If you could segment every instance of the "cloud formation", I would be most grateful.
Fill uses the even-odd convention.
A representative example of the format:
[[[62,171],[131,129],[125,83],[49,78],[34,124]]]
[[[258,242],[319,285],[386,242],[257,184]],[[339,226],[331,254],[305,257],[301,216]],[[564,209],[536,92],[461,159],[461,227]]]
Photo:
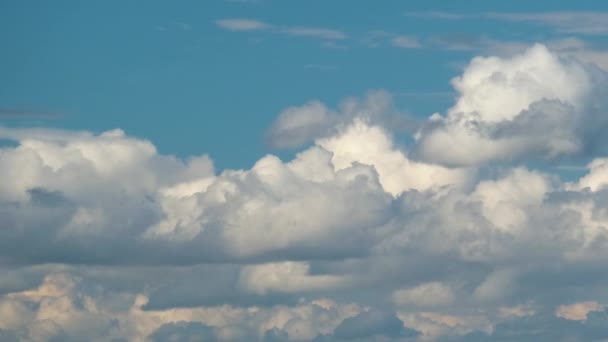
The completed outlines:
[[[427,11],[425,12],[409,12],[404,15],[408,17],[437,19],[442,20],[455,20],[488,19],[515,22],[526,22],[534,24],[548,26],[560,32],[567,33],[573,33],[591,35],[604,35],[608,33],[608,24],[606,24],[608,17],[608,13],[600,11],[561,11],[539,12],[493,12],[471,13],[462,13],[435,11]]]
[[[221,28],[232,31],[249,31],[264,30],[270,28],[270,25],[260,21],[251,19],[240,19],[225,19],[217,20],[216,24]]]
[[[535,45],[522,53],[511,57],[478,57],[472,60],[461,77],[456,78],[451,82],[459,94],[457,101],[445,116],[433,115],[430,119],[428,126],[418,133],[419,151],[425,159],[450,165],[474,165],[494,161],[511,161],[534,157],[551,158],[584,153],[598,145],[602,138],[599,132],[606,127],[607,122],[603,114],[604,85],[607,79],[606,73],[593,66],[557,56],[541,45]]]
[[[321,27],[293,26],[282,26],[272,25],[265,22],[254,19],[244,18],[228,18],[216,20],[215,23],[218,27],[230,31],[251,31],[270,30],[274,32],[289,36],[310,37],[322,39],[329,41],[338,40],[342,40],[347,38],[346,34],[338,30]]]
[[[317,100],[284,110],[269,131],[269,139],[278,146],[301,149],[291,160],[265,155],[248,169],[216,171],[210,156],[198,156],[183,160],[159,153],[153,143],[118,130],[97,133],[39,129],[0,128],[0,138],[14,141],[0,150],[0,339],[31,341],[155,341],[200,338],[222,341],[392,341],[555,340],[562,336],[585,342],[607,338],[605,309],[608,302],[605,260],[608,237],[608,161],[600,148],[606,121],[601,91],[606,72],[579,60],[564,58],[539,44],[511,57],[477,57],[453,83],[458,95],[452,108],[426,119],[411,145],[403,142],[402,115],[395,109],[387,92],[371,92],[362,99],[348,98],[334,110]],[[563,179],[548,164],[580,154],[591,160],[581,178]]]

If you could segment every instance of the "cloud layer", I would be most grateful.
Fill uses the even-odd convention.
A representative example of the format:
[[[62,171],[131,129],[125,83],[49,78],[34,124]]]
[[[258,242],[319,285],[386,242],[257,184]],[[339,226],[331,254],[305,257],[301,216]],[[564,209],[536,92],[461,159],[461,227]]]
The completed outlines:
[[[604,95],[606,72],[578,60],[563,58],[540,44],[512,57],[480,57],[473,59],[461,76],[451,81],[458,95],[452,107],[423,121],[410,146],[399,140],[409,122],[395,109],[387,92],[371,92],[361,100],[347,99],[334,110],[317,100],[284,110],[268,132],[268,139],[275,147],[302,148],[293,159],[285,161],[271,155],[263,156],[250,169],[216,171],[209,155],[182,160],[158,152],[152,142],[115,130],[99,134],[58,130],[0,128],[0,138],[15,142],[0,149],[0,341],[159,341],[196,339],[226,341],[366,341],[555,340],[563,336],[582,341],[607,339],[605,311],[608,302],[605,260],[608,237],[608,161],[601,147],[606,123]],[[548,166],[577,157],[591,160],[581,178],[564,180]],[[252,23],[232,23],[234,29],[256,26]]]

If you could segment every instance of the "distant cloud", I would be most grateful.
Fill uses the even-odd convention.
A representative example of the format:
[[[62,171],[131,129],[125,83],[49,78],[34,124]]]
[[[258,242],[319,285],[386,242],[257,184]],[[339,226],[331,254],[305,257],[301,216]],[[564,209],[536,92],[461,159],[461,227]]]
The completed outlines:
[[[281,32],[288,35],[301,36],[316,37],[331,40],[339,40],[347,38],[347,35],[340,31],[330,29],[314,27],[287,27],[289,28],[282,29]]]
[[[393,45],[402,48],[420,48],[421,46],[420,42],[414,37],[402,35],[400,35],[391,39],[392,46]]]
[[[410,120],[397,109],[387,91],[375,91],[362,98],[350,97],[332,107],[315,100],[282,110],[268,132],[274,147],[299,148],[292,157],[262,156],[250,168],[217,170],[207,154],[183,159],[164,153],[149,140],[128,135],[119,129],[99,133],[66,130],[0,127],[0,248],[0,341],[164,341],[168,340],[271,341],[598,341],[608,338],[608,309],[606,265],[608,254],[608,162],[606,146],[608,72],[562,56],[550,48],[538,44],[512,56],[476,56],[451,83],[455,100],[452,106],[423,120],[411,135],[398,134]],[[565,178],[553,166],[574,163],[577,156],[591,161],[579,176]],[[586,48],[583,42],[572,40],[555,43],[564,51]]]
[[[608,34],[608,12],[590,11],[566,11],[544,12],[495,12],[473,13],[469,14],[433,11],[425,12],[407,12],[404,16],[421,18],[451,20],[480,19],[490,19],[515,22],[528,22],[548,26],[553,28],[561,32],[594,35],[603,35]]]
[[[530,22],[550,26],[562,32],[573,33],[596,35],[601,35],[608,34],[608,12],[562,11],[564,12],[516,13],[484,13],[482,17],[493,19],[518,22]]]
[[[215,21],[217,26],[223,29],[231,31],[255,31],[275,29],[272,31],[286,35],[293,36],[310,37],[319,38],[330,41],[337,40],[342,40],[347,38],[346,34],[340,31],[332,29],[319,27],[293,26],[287,26],[281,27],[269,24],[265,22],[253,19],[243,18],[231,18],[227,19],[220,19]]]
[[[405,16],[410,17],[431,18],[444,19],[456,20],[463,19],[467,17],[467,15],[463,14],[447,12],[435,11],[426,11],[424,12],[407,12],[406,11]]]
[[[388,44],[396,47],[405,48],[421,48],[422,46],[420,42],[417,37],[409,35],[398,34],[381,30],[373,30],[366,32],[360,40],[360,43],[366,47],[374,48]]]
[[[217,26],[224,29],[232,31],[250,31],[263,30],[267,29],[271,26],[261,21],[249,19],[235,18],[233,19],[220,19],[215,22]]]
[[[365,46],[370,48],[374,48],[378,47],[383,44],[388,40],[395,36],[395,34],[381,30],[372,30],[367,32],[366,32],[360,40],[360,43]]]

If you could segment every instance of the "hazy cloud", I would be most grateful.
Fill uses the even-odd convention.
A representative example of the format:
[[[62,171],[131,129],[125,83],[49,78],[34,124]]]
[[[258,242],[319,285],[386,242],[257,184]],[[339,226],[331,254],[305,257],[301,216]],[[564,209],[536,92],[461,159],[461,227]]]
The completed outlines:
[[[313,37],[325,39],[330,40],[342,40],[348,37],[343,32],[331,29],[312,27],[288,27],[281,29],[281,32],[288,35],[295,36]]]
[[[250,31],[265,30],[270,28],[271,26],[261,21],[250,19],[245,19],[239,18],[241,19],[225,19],[217,20],[216,24],[221,28],[232,31]]]

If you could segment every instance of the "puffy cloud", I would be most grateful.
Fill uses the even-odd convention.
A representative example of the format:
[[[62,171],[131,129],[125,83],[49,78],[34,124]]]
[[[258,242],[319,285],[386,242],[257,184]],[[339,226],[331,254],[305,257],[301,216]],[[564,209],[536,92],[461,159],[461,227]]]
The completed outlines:
[[[589,173],[582,177],[576,184],[575,188],[579,189],[583,189],[587,188],[592,191],[597,191],[605,187],[608,183],[608,158],[598,158],[593,161],[588,165]]]
[[[603,311],[604,306],[594,301],[588,301],[566,305],[560,305],[556,310],[556,316],[562,318],[569,320],[583,321],[587,320],[587,317],[590,312]]]
[[[391,137],[380,126],[369,126],[356,119],[352,125],[346,128],[342,134],[327,138],[318,140],[319,145],[332,153],[332,163],[336,169],[344,169],[350,167],[355,163],[360,163],[373,166],[378,173],[379,179],[384,189],[394,195],[413,189],[422,191],[436,187],[449,186],[463,186],[468,183],[468,179],[474,171],[463,169],[450,169],[435,165],[410,160],[404,152],[394,148]]]
[[[452,141],[438,149],[441,153],[422,161],[399,142],[400,129],[390,129],[397,115],[386,92],[372,92],[363,100],[349,99],[333,110],[316,101],[284,111],[270,131],[284,145],[310,144],[288,161],[267,154],[248,169],[215,171],[210,157],[200,156],[183,160],[159,153],[150,141],[131,137],[119,130],[98,134],[55,130],[0,128],[0,138],[16,142],[0,148],[0,264],[0,339],[33,341],[182,340],[196,336],[220,341],[301,340],[414,340],[469,339],[554,340],[560,333],[582,341],[605,338],[605,261],[608,244],[608,200],[606,156],[586,147],[593,137],[582,133],[601,129],[602,100],[594,100],[592,88],[600,77],[585,65],[559,58],[540,46],[516,57],[476,59],[455,83],[461,95],[446,117],[435,118],[421,131],[415,147],[423,148],[441,132],[454,133],[471,143],[470,147]],[[594,154],[584,175],[565,181],[540,159],[535,166],[524,164],[525,156],[556,155],[580,143],[581,149]],[[488,136],[471,134],[492,128]],[[447,167],[446,163],[475,167]],[[509,158],[523,163],[505,164]]]
[[[303,105],[290,107],[281,112],[266,134],[267,138],[272,147],[283,148],[294,148],[311,142],[316,139],[332,136],[349,125],[356,119],[371,125],[377,125],[389,128],[393,130],[410,129],[414,124],[413,120],[409,119],[398,113],[394,107],[391,95],[385,90],[375,90],[367,93],[363,100],[348,98],[340,103],[337,110],[333,110],[318,100],[310,101]]]
[[[280,306],[269,308],[252,307],[246,308],[220,306],[158,310],[142,310],[149,298],[139,294],[101,294],[91,289],[82,281],[63,274],[50,274],[39,287],[32,290],[12,293],[4,298],[1,305],[3,322],[0,332],[8,336],[16,336],[18,340],[46,341],[57,340],[75,341],[79,340],[106,341],[113,338],[133,341],[164,340],[183,340],[193,336],[207,340],[238,341],[257,340],[273,329],[283,332],[290,338],[302,340],[329,333],[344,320],[361,312],[361,308],[353,304],[340,305],[328,300],[319,300],[302,303],[294,307]]]
[[[250,291],[263,295],[270,291],[289,292],[303,292],[335,288],[344,286],[348,280],[332,275],[309,275],[310,268],[308,264],[300,262],[283,262],[281,263],[274,263],[251,266],[244,267],[241,271],[239,279],[241,286]]]
[[[475,165],[496,161],[515,161],[537,156],[548,158],[580,154],[595,148],[602,138],[599,132],[607,125],[602,103],[604,97],[601,93],[606,81],[606,72],[572,59],[560,58],[545,47],[537,44],[520,54],[510,57],[475,57],[460,77],[455,78],[452,82],[459,95],[455,105],[447,111],[446,116],[432,115],[426,127],[417,133],[419,152],[425,159],[450,165]]]
[[[289,148],[297,147],[309,142],[312,138],[327,134],[330,126],[334,124],[334,114],[322,103],[318,101],[313,101],[301,106],[288,108],[280,114],[269,131],[269,139],[271,144],[276,147]]]
[[[546,313],[528,317],[513,318],[502,322],[496,325],[492,331],[475,331],[462,336],[441,339],[444,341],[502,341],[506,340],[519,341],[604,341],[608,336],[606,312],[599,312],[591,313],[586,321],[577,321],[561,319]]]
[[[170,341],[214,341],[218,338],[212,327],[200,323],[184,322],[179,322],[175,323],[168,323],[163,325],[150,336],[150,340],[159,342]]]
[[[455,300],[454,295],[451,289],[445,285],[439,282],[428,283],[422,284],[413,288],[401,289],[393,293],[393,301],[398,305],[413,305],[421,307],[429,307],[440,306],[450,304]]]
[[[340,325],[336,327],[329,340],[346,340],[351,341],[360,340],[371,340],[374,338],[386,337],[392,339],[417,337],[418,332],[412,329],[405,327],[402,321],[398,319],[396,315],[384,312],[369,310],[361,313],[357,316],[345,319]]]

